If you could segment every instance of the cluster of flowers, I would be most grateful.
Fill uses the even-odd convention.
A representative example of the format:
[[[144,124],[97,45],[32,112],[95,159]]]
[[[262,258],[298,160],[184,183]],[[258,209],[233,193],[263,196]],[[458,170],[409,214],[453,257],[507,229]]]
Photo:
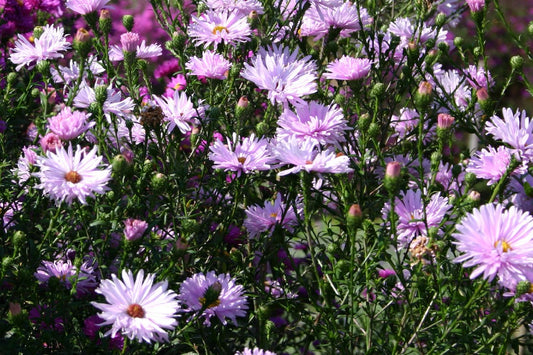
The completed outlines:
[[[294,249],[306,253],[304,263],[312,264],[321,281],[309,238],[310,196],[320,201],[321,211],[357,219],[364,215],[346,184],[373,196],[384,195],[368,214],[382,227],[397,252],[404,252],[423,265],[437,264],[437,241],[448,243],[453,262],[474,270],[468,276],[497,281],[509,297],[533,302],[533,294],[528,288],[533,282],[533,200],[532,195],[533,129],[527,112],[504,107],[499,114],[491,109],[495,81],[482,63],[452,69],[440,63],[439,56],[458,45],[451,32],[466,4],[457,0],[442,0],[433,5],[439,16],[429,16],[425,23],[406,16],[383,22],[369,10],[346,0],[275,1],[281,19],[267,34],[270,41],[242,54],[264,35],[254,24],[266,11],[259,0],[206,0],[198,7],[184,1],[172,22],[158,9],[151,16],[179,28],[165,47],[158,43],[147,44],[142,31],[133,32],[133,17],[124,17],[125,32],[110,38],[112,7],[108,0],[68,0],[64,5],[61,1],[17,2],[7,1],[0,26],[1,41],[14,39],[0,58],[0,66],[30,73],[42,81],[43,104],[53,107],[42,122],[33,122],[26,133],[34,145],[26,145],[11,172],[21,197],[13,202],[0,201],[4,234],[17,229],[17,216],[24,215],[24,202],[37,191],[52,200],[58,210],[94,205],[120,190],[121,174],[138,160],[163,169],[174,161],[158,157],[157,149],[180,152],[184,160],[195,156],[207,166],[192,166],[186,173],[186,200],[200,200],[206,205],[228,206],[243,213],[226,227],[215,221],[209,228],[215,235],[221,228],[232,251],[242,243],[241,235],[246,233],[248,249],[281,234],[284,245],[275,251],[286,267],[284,273],[296,279]],[[89,301],[100,313],[86,319],[86,333],[95,338],[98,327],[112,325],[105,333],[122,346],[122,335],[140,342],[167,342],[180,317],[186,323],[201,319],[207,328],[217,319],[224,325],[246,316],[249,305],[245,290],[230,273],[188,272],[177,293],[169,289],[169,281],[155,282],[156,274],[147,274],[139,267],[135,277],[124,256],[113,256],[110,279],[103,276],[95,255],[111,253],[92,244],[82,262],[76,262],[74,250],[56,255],[55,261],[43,260],[33,275],[44,290],[55,279],[83,301],[103,296],[107,303]],[[188,248],[187,242],[171,222],[163,226],[147,221],[145,217],[123,218],[123,234],[109,237],[121,240],[131,248],[138,247],[134,254],[148,264],[154,250],[163,253]],[[225,83],[234,90],[245,87],[249,96],[238,94],[234,120],[218,119],[214,97],[198,98],[190,87],[216,87]],[[226,186],[256,178],[257,188],[267,191],[264,203],[244,202],[209,185],[221,175]],[[245,251],[254,258],[253,265],[268,273],[265,291],[273,297],[295,298],[300,296],[286,290],[300,285],[283,285],[273,276],[271,261],[260,249]],[[490,136],[492,142],[460,160],[454,158],[454,131],[466,127],[480,136]],[[72,41],[61,24],[51,23],[34,28],[37,17],[28,15],[18,22],[19,8],[30,14],[35,8],[55,18],[81,15],[84,19]],[[378,121],[378,106],[387,104],[387,90],[397,90],[405,96],[385,120]],[[160,59],[153,78],[163,83],[162,95],[153,94],[150,79],[141,87],[139,73]],[[290,41],[301,40],[323,44],[319,53],[305,54]],[[167,174],[153,174],[151,191],[139,182],[143,194],[165,188]],[[481,180],[495,193],[480,207],[480,194],[472,187]],[[476,21],[483,18],[485,0],[465,2]],[[167,242],[170,249],[139,246],[147,235]],[[372,193],[359,185],[363,175],[378,181]],[[255,129],[244,129],[243,117],[261,118]],[[396,83],[407,75],[416,89],[410,92]],[[276,188],[300,178],[301,191]],[[241,354],[273,354],[267,350],[245,348]],[[340,51],[334,39],[348,44],[350,51]],[[304,243],[294,243],[302,231],[309,234]],[[458,202],[477,207],[457,212]],[[185,54],[184,45],[195,47],[195,55]],[[255,114],[249,97],[260,103]],[[93,35],[101,35],[106,41],[93,41]],[[68,240],[57,243],[67,250]],[[156,211],[163,198],[151,207]],[[7,78],[8,87],[17,79]]]

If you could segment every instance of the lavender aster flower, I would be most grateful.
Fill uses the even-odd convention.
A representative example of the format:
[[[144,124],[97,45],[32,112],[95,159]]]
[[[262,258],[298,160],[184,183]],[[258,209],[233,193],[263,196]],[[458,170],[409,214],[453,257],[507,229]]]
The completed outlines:
[[[439,227],[446,214],[452,208],[448,203],[448,199],[437,194],[432,195],[425,206],[422,200],[422,194],[421,190],[408,190],[395,199],[395,207],[394,212],[398,215],[397,228],[399,247],[406,248],[416,238],[420,236],[427,236],[428,228]],[[387,202],[383,209],[383,219],[387,219],[390,212],[390,206]]]
[[[210,271],[205,275],[202,273],[198,273],[186,279],[181,285],[178,298],[186,308],[181,311],[186,312],[200,312],[205,319],[204,322],[207,326],[211,325],[211,317],[216,315],[223,325],[227,324],[226,318],[231,319],[236,326],[237,324],[236,317],[242,317],[246,315],[246,311],[248,307],[246,298],[243,294],[244,290],[241,285],[237,285],[234,278],[231,278],[229,274],[216,275],[214,271]]]
[[[131,339],[136,339],[140,342],[144,341],[149,343],[153,341],[159,342],[168,341],[168,335],[165,329],[173,330],[177,324],[175,316],[180,304],[176,301],[176,292],[167,289],[169,283],[165,281],[154,284],[155,274],[148,274],[145,279],[142,268],[135,278],[130,270],[122,270],[122,280],[119,280],[114,273],[111,280],[103,280],[95,291],[105,297],[107,303],[90,302],[92,305],[102,311],[98,316],[105,320],[100,326],[112,324],[112,328],[104,334],[113,337],[120,331]]]
[[[174,91],[173,96],[160,98],[160,97],[154,95],[154,100],[161,108],[165,116],[165,119],[169,121],[168,130],[170,133],[176,126],[184,134],[191,130],[191,125],[199,125],[201,121],[197,118],[204,116],[205,108],[201,106],[195,109],[190,98],[186,96],[186,92]]]
[[[84,15],[94,12],[98,11],[105,7],[110,0],[66,0],[66,7],[75,12],[79,14]]]
[[[457,233],[453,234],[457,250],[463,254],[453,260],[457,263],[463,263],[463,267],[476,267],[470,275],[471,280],[482,274],[484,279],[491,281],[496,275],[501,279],[513,278],[519,280],[525,278],[525,274],[533,265],[533,219],[529,213],[519,210],[513,206],[506,210],[500,204],[486,204],[468,214],[457,227]]]
[[[87,122],[88,118],[88,114],[78,111],[72,112],[69,107],[65,107],[59,114],[48,119],[49,129],[54,133],[62,140],[70,140],[77,137],[95,125],[95,122]]]
[[[115,45],[111,45],[109,51],[109,59],[113,61],[120,61],[124,60],[124,55],[123,51],[135,52],[135,57],[142,59],[150,58],[160,56],[162,55],[162,47],[158,44],[154,44],[146,45],[145,39],[138,43],[133,40],[128,41],[126,36],[122,42],[122,47]],[[129,35],[133,34],[128,32],[120,37],[130,34]]]
[[[272,103],[276,102],[283,103],[302,103],[301,97],[316,92],[317,88],[316,79],[316,64],[310,60],[310,55],[298,60],[298,49],[291,52],[289,48],[273,45],[271,49],[260,48],[258,53],[252,60],[252,64],[244,63],[244,68],[241,73],[242,77],[253,82],[261,89],[268,90],[268,97]]]
[[[495,115],[486,123],[486,131],[497,139],[509,144],[513,148],[513,152],[517,153],[517,157],[530,161],[533,157],[533,124],[531,120],[524,109],[521,113],[518,109],[514,114],[510,108],[502,108],[503,119]]]
[[[186,69],[190,71],[192,75],[209,78],[218,79],[226,79],[231,65],[229,61],[219,54],[209,50],[204,52],[202,58],[199,58],[195,56],[191,57],[189,61],[185,65]]]
[[[367,76],[370,70],[372,62],[368,59],[364,58],[355,58],[343,55],[341,58],[335,60],[327,65],[326,70],[323,76],[328,79],[345,80],[356,80],[361,79]]]
[[[51,25],[46,25],[40,37],[33,40],[33,44],[23,36],[19,34],[15,43],[15,47],[9,58],[14,64],[18,64],[15,69],[18,71],[24,66],[28,66],[31,70],[36,62],[49,59],[61,58],[64,56],[60,52],[64,51],[70,48],[70,44],[67,40],[62,27],[56,28]]]
[[[483,179],[488,179],[487,185],[491,185],[497,183],[503,176],[509,167],[511,162],[512,153],[508,147],[500,146],[496,149],[489,145],[487,148],[475,153],[473,157],[471,157],[466,168],[466,172],[470,172],[476,175],[476,177]]]
[[[236,10],[243,16],[247,16],[253,11],[258,14],[263,14],[264,10],[263,6],[260,1],[256,0],[242,0],[238,1],[230,0],[206,0],[205,2],[207,6],[211,9],[219,11],[223,10],[230,11]]]
[[[335,103],[329,106],[325,106],[315,101],[311,101],[313,102],[296,105],[296,113],[286,107],[278,120],[278,125],[277,134],[280,139],[285,139],[291,136],[294,136],[301,140],[309,139],[318,144],[327,145],[331,144],[336,146],[341,142],[345,141],[344,135],[345,131],[350,130],[345,119],[341,109]]]
[[[124,221],[125,228],[124,229],[124,234],[127,240],[132,241],[139,239],[144,233],[148,227],[148,223],[144,221],[131,218],[129,218]]]
[[[83,204],[87,204],[86,197],[95,197],[95,193],[103,193],[108,189],[106,184],[111,178],[111,169],[109,165],[103,169],[98,168],[103,157],[96,155],[97,146],[89,151],[83,149],[78,146],[74,153],[70,144],[67,151],[62,146],[57,149],[56,153],[48,152],[46,157],[39,157],[36,165],[40,168],[39,172],[35,174],[42,181],[36,188],[43,189],[44,193],[48,195],[58,203],[65,201],[69,204],[76,198]]]
[[[120,117],[127,118],[132,112],[135,105],[134,101],[129,97],[122,99],[121,91],[113,89],[112,85],[109,85],[106,90],[107,97],[103,105],[103,110],[109,122],[111,122],[110,113]],[[94,89],[90,87],[86,82],[82,82],[79,91],[74,99],[74,106],[80,108],[88,108],[90,104],[96,101],[96,95]]]
[[[215,163],[213,167],[216,169],[223,169],[226,171],[236,171],[238,177],[243,173],[247,174],[256,170],[269,170],[272,158],[269,153],[269,145],[267,139],[257,139],[253,133],[250,137],[240,138],[234,133],[232,139],[227,138],[227,146],[222,141],[218,140],[210,147],[209,159]]]
[[[212,44],[218,44],[222,42],[234,45],[239,42],[245,42],[249,40],[251,35],[251,30],[246,17],[236,10],[232,11],[216,11],[208,10],[199,17],[193,15],[191,19],[192,22],[188,29],[189,36],[197,43],[202,44],[206,47]]]
[[[252,349],[248,348],[244,348],[242,352],[236,352],[235,355],[276,355],[276,353],[270,351],[264,350],[256,347]]]
[[[276,225],[279,225],[291,233],[298,224],[299,219],[297,213],[301,217],[302,209],[298,201],[298,210],[296,213],[293,207],[282,202],[281,196],[279,193],[274,202],[265,202],[264,206],[254,205],[246,209],[246,217],[243,224],[248,231],[250,238],[254,238],[267,230],[270,237]]]
[[[76,289],[79,294],[85,294],[91,291],[96,287],[97,283],[93,268],[86,262],[81,266],[79,273],[75,265],[74,267],[70,261],[57,260],[53,262],[49,261],[43,261],[34,274],[38,281],[43,284],[48,283],[50,278],[57,278],[67,289],[71,289],[75,281],[76,284]]]

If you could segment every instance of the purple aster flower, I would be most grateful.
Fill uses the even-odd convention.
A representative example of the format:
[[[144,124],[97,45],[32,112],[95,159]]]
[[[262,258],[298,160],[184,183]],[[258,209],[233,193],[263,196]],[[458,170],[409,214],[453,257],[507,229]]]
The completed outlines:
[[[347,124],[342,111],[335,103],[329,106],[322,105],[315,101],[295,105],[296,113],[286,107],[278,120],[277,136],[281,139],[285,139],[291,136],[295,136],[300,140],[308,139],[317,144],[327,145],[331,144],[336,146],[345,141],[344,134],[346,131],[351,129]]]
[[[31,168],[36,164],[37,160],[36,146],[31,146],[27,147],[22,147],[22,154],[19,158],[17,163],[17,167],[11,170],[14,175],[16,176],[17,180],[16,182],[21,185],[28,180],[31,176]]]
[[[526,174],[520,177],[515,177],[510,180],[508,187],[509,191],[513,193],[509,198],[510,203],[520,209],[529,213],[533,213],[533,199],[531,195],[526,190],[525,186],[533,187],[533,176],[529,174]]]
[[[48,283],[50,278],[57,278],[67,289],[71,289],[74,283],[75,283],[78,295],[87,294],[93,290],[97,285],[97,281],[91,262],[85,262],[80,268],[79,273],[76,266],[72,265],[70,260],[65,261],[61,260],[57,260],[53,262],[49,261],[43,261],[40,267],[38,267],[34,275],[40,283],[44,284]]]
[[[461,74],[455,70],[451,70],[447,71],[444,71],[438,78],[437,92],[441,95],[443,99],[447,100],[453,98],[455,103],[449,103],[450,106],[454,106],[454,104],[458,107],[463,109],[467,107],[469,102],[471,99],[471,89],[466,86],[465,81],[465,76]]]
[[[43,151],[46,152],[50,151],[51,152],[56,152],[57,148],[62,146],[63,144],[62,140],[60,139],[58,135],[52,132],[50,132],[44,135],[39,139],[39,143]]]
[[[169,123],[168,128],[168,132],[172,132],[176,126],[184,134],[191,130],[191,125],[198,126],[200,123],[199,117],[203,117],[205,113],[205,107],[201,106],[197,108],[194,107],[190,98],[183,92],[175,91],[172,97],[159,97],[154,95],[154,100],[161,108],[165,116],[165,118]]]
[[[491,185],[497,183],[503,176],[509,167],[511,161],[512,153],[510,149],[501,145],[496,149],[489,145],[487,148],[475,153],[473,157],[470,158],[465,171],[475,174],[477,178],[488,179],[487,185]]]
[[[49,59],[62,58],[63,56],[61,52],[70,48],[70,44],[67,40],[62,27],[56,28],[51,25],[46,25],[40,37],[33,40],[33,44],[29,41],[24,36],[19,34],[15,43],[15,47],[10,55],[10,59],[14,64],[18,64],[15,69],[18,71],[24,66],[28,66],[29,69],[33,68],[36,62]]]
[[[258,14],[263,14],[264,10],[263,6],[260,1],[256,0],[242,0],[238,1],[230,0],[206,0],[205,2],[207,6],[211,9],[219,11],[231,11],[236,10],[243,16],[247,16],[253,11]]]
[[[64,83],[67,85],[77,80],[80,74],[79,66],[77,62],[71,59],[69,63],[69,67],[59,65],[58,69],[51,67],[50,69],[54,82],[59,83]],[[83,73],[83,79],[87,79],[89,71],[92,75],[97,76],[105,72],[105,70],[101,64],[97,61],[96,57],[91,55],[87,59],[87,64],[85,69]]]
[[[361,30],[361,28],[370,24],[374,21],[369,15],[366,9],[360,7],[356,4],[347,1],[345,2],[335,1],[327,3],[313,1],[314,4],[305,12],[299,32],[301,36],[312,36],[316,41],[326,35],[331,27],[340,30],[340,37],[349,37],[351,33]]]
[[[83,112],[77,111],[72,112],[69,107],[65,107],[59,114],[48,119],[49,129],[54,133],[62,140],[70,140],[77,137],[95,125],[95,122],[87,122],[88,118],[87,114]]]
[[[79,14],[84,15],[101,10],[101,9],[105,8],[109,0],[66,0],[66,7],[75,12]]]
[[[248,348],[244,348],[243,351],[239,352],[236,352],[235,355],[276,355],[276,353],[270,351],[264,350],[256,347],[252,349]]]
[[[290,232],[292,232],[302,217],[302,210],[301,203],[297,201],[297,212],[295,212],[293,206],[289,206],[283,202],[279,193],[274,202],[265,202],[264,206],[255,205],[251,206],[246,209],[246,218],[243,224],[249,234],[250,238],[254,238],[267,231],[269,236],[271,235],[277,225],[279,225]]]
[[[533,159],[533,123],[524,109],[521,113],[518,109],[514,114],[510,108],[502,108],[503,119],[495,115],[486,123],[486,131],[497,139],[498,139],[508,144],[513,148],[512,152],[516,154],[517,158],[523,159],[529,161]]]
[[[294,165],[293,167],[278,173],[278,177],[299,172],[303,170],[307,172],[330,173],[348,173],[354,170],[349,167],[350,161],[348,156],[341,154],[337,154],[334,149],[329,148],[325,150],[319,151],[316,146],[316,143],[311,140],[300,141],[297,137],[292,136],[285,140],[278,140],[273,149],[274,154],[280,165]]]
[[[36,165],[41,169],[35,175],[42,181],[36,188],[43,189],[44,193],[48,195],[58,203],[65,201],[70,205],[76,197],[83,204],[87,204],[86,197],[95,197],[95,193],[103,193],[108,189],[106,185],[111,178],[111,167],[108,166],[103,169],[98,168],[103,157],[96,155],[97,147],[95,146],[92,150],[88,151],[79,147],[79,145],[74,153],[70,144],[67,151],[61,146],[56,153],[47,152],[46,157],[39,157]]]
[[[238,177],[243,173],[247,174],[257,170],[269,170],[272,158],[269,152],[269,142],[265,139],[257,139],[253,133],[250,137],[241,138],[234,133],[232,139],[227,138],[227,146],[220,140],[216,140],[214,144],[209,147],[210,151],[209,155],[209,159],[214,162],[214,169],[223,169],[226,171],[236,171]]]
[[[99,334],[98,334],[100,327],[98,324],[102,324],[105,320],[101,318],[97,315],[92,315],[84,320],[83,333],[89,338],[97,341],[97,344],[100,344]],[[109,345],[110,349],[116,349],[120,350],[123,349],[123,342],[124,340],[121,334],[117,333],[115,336],[110,338]]]
[[[178,298],[186,308],[181,312],[200,312],[205,319],[204,324],[210,327],[211,323],[211,317],[217,316],[222,324],[227,324],[226,318],[231,319],[236,326],[237,324],[236,317],[242,317],[246,315],[246,311],[248,307],[243,287],[236,284],[236,280],[227,274],[216,275],[214,271],[210,271],[205,275],[202,273],[198,273],[186,279],[180,287]]]
[[[204,51],[202,58],[199,58],[195,56],[191,57],[189,61],[185,65],[186,69],[190,71],[192,75],[209,78],[218,79],[222,80],[227,78],[231,63],[221,55],[212,51],[206,50],[208,51]]]
[[[124,229],[124,235],[128,241],[133,241],[139,239],[144,233],[148,227],[148,223],[144,221],[131,218],[129,218],[124,221],[125,228]]]
[[[533,219],[529,213],[519,210],[513,206],[506,210],[500,204],[486,204],[468,214],[456,228],[458,232],[453,234],[457,250],[463,254],[453,260],[457,263],[463,263],[463,267],[476,267],[470,275],[471,280],[482,274],[484,279],[492,281],[496,275],[501,279],[513,278],[519,280],[525,278],[525,273],[532,269],[533,261]]]
[[[175,317],[179,307],[179,303],[176,299],[176,292],[167,289],[168,285],[167,281],[154,284],[155,274],[148,274],[145,279],[142,268],[135,278],[130,270],[122,270],[122,280],[118,279],[116,275],[112,274],[111,279],[102,280],[95,292],[104,296],[107,303],[90,302],[92,305],[102,311],[97,315],[105,321],[99,326],[112,324],[112,328],[106,332],[105,336],[111,335],[112,338],[120,331],[130,339],[136,339],[140,342],[144,341],[150,343],[154,341],[159,342],[168,341],[168,335],[165,329],[173,330],[177,324]]]
[[[15,217],[15,213],[19,213],[22,207],[21,203],[17,201],[9,203],[10,202],[0,202],[0,215],[2,218],[0,228],[2,228],[5,233],[9,229],[15,226],[16,222]]]
[[[241,73],[242,77],[253,82],[261,89],[268,90],[268,97],[272,103],[277,102],[285,104],[289,102],[294,104],[304,102],[300,97],[316,92],[317,88],[316,79],[317,79],[316,64],[310,60],[311,56],[307,56],[298,60],[298,50],[290,51],[289,47],[274,46],[267,50],[263,47],[260,48],[258,53],[252,60],[252,64],[244,63],[244,68]]]
[[[128,118],[135,107],[134,101],[129,97],[122,99],[121,91],[113,89],[110,84],[107,88],[107,97],[103,105],[103,110],[109,122],[111,122],[110,114],[114,114],[119,117]],[[86,82],[81,83],[79,91],[74,99],[74,106],[78,108],[88,108],[90,104],[96,101],[96,95],[94,89],[88,86]]]
[[[202,44],[206,47],[212,44],[216,45],[222,42],[233,45],[239,42],[245,42],[249,40],[251,35],[251,30],[246,16],[243,16],[238,10],[230,11],[218,11],[208,10],[199,17],[193,15],[191,19],[192,22],[188,29],[188,35],[198,44]]]
[[[481,67],[478,68],[474,65],[470,65],[466,71],[466,77],[467,81],[472,88],[477,90],[483,88],[489,88],[494,85],[494,81],[489,71],[485,71],[485,69]]]
[[[122,47],[115,45],[111,45],[109,51],[109,59],[112,61],[120,61],[124,60],[124,55],[123,51],[130,52],[135,52],[135,57],[143,59],[150,58],[160,56],[162,55],[162,47],[158,44],[152,44],[147,46],[145,40],[142,40],[139,44],[138,34],[129,32],[121,36]],[[133,35],[137,35],[137,42],[133,37],[132,39]]]
[[[452,208],[448,203],[448,199],[437,194],[432,195],[425,205],[422,199],[422,194],[421,190],[407,190],[406,192],[402,192],[400,196],[395,198],[395,207],[394,212],[398,215],[397,226],[397,241],[400,247],[407,248],[414,239],[420,236],[425,237],[429,228],[439,227],[447,212]],[[390,204],[387,203],[382,210],[383,214],[383,219],[387,220],[390,213]]]
[[[390,137],[400,141],[405,139],[411,141],[418,140],[417,128],[419,124],[419,114],[416,110],[407,108],[401,108],[399,116],[395,115],[391,116],[391,126],[396,132]],[[435,135],[436,128],[433,124],[430,129],[427,119],[423,124],[425,134],[423,140],[424,143],[429,143]]]
[[[154,71],[154,76],[156,79],[163,78],[174,75],[177,71],[178,72],[181,68],[179,64],[179,60],[176,58],[172,58],[160,64]]]
[[[327,65],[326,71],[323,75],[326,79],[347,80],[356,80],[361,79],[367,76],[370,70],[372,63],[369,59],[363,58],[356,58],[343,55],[341,58],[335,60]]]

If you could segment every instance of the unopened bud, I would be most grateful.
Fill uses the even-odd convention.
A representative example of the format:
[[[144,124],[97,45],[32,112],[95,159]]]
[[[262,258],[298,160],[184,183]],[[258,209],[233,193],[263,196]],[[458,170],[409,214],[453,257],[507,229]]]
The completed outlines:
[[[392,161],[387,164],[385,174],[384,181],[384,185],[387,191],[391,194],[395,194],[399,189],[401,181],[401,164],[396,161]]]
[[[382,83],[376,83],[372,88],[370,94],[370,96],[374,98],[378,98],[382,97],[385,92],[385,85]]]
[[[18,75],[14,72],[10,72],[7,76],[7,81],[8,85],[13,85],[17,79],[18,77]]]
[[[455,118],[449,114],[445,113],[439,113],[437,119],[437,127],[440,129],[446,130],[450,129],[454,122]]]
[[[455,37],[454,39],[454,43],[455,47],[460,48],[461,48],[464,42],[463,38],[461,37]]]
[[[447,20],[448,16],[445,16],[447,15],[443,13],[439,13],[436,17],[435,20],[435,24],[437,27],[441,27],[445,25]]]
[[[242,118],[249,110],[250,105],[249,102],[248,98],[245,96],[241,96],[238,101],[236,105],[235,112],[237,120],[238,119]]]
[[[48,75],[49,74],[50,64],[47,60],[42,60],[38,62],[36,66],[38,72],[44,75]]]
[[[519,296],[533,292],[533,287],[531,283],[531,282],[523,280],[525,281],[519,281],[516,287],[515,293],[515,297],[519,297]]]
[[[420,111],[425,111],[425,110],[429,105],[431,103],[432,99],[433,88],[430,82],[426,81],[422,81],[419,85],[417,92],[415,94],[415,103]]]
[[[152,176],[151,183],[152,189],[157,192],[163,191],[167,188],[167,184],[168,180],[166,175],[162,173],[158,172]]]
[[[523,58],[521,56],[515,55],[510,60],[510,62],[512,69],[517,70],[521,70],[524,62]]]
[[[350,228],[357,229],[361,224],[363,216],[361,208],[359,204],[352,204],[349,209],[347,214],[346,221],[347,219],[347,224]]]
[[[122,22],[125,28],[128,32],[131,32],[133,28],[134,24],[134,19],[132,15],[124,15],[122,19]]]
[[[86,58],[88,55],[92,47],[92,36],[87,30],[83,28],[79,28],[75,36],[73,43],[74,48],[82,58]]]
[[[39,39],[42,34],[43,34],[44,30],[42,26],[36,26],[34,29],[32,34],[34,39]]]
[[[359,118],[357,122],[358,122],[358,127],[360,131],[365,132],[367,131],[372,121],[372,120],[369,114],[367,113],[363,113]]]
[[[129,174],[132,170],[132,165],[128,160],[123,154],[118,154],[113,158],[111,163],[113,175],[118,176],[124,176]]]
[[[532,21],[530,22],[529,23],[527,29],[529,35],[532,36],[533,36],[533,21]]]
[[[103,85],[99,85],[94,88],[95,94],[95,98],[97,103],[101,106],[103,106],[104,103],[107,99],[107,87]]]
[[[107,9],[102,9],[100,12],[99,21],[99,25],[100,29],[103,33],[107,35],[110,34],[112,21],[110,11]]]

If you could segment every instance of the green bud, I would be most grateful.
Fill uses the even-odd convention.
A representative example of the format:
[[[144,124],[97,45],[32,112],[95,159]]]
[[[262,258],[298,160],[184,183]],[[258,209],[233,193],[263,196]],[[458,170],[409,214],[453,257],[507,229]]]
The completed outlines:
[[[465,181],[469,186],[473,186],[476,183],[477,179],[476,175],[473,173],[469,172],[465,174]]]
[[[335,103],[341,106],[345,104],[346,99],[345,95],[340,94],[336,94],[334,100]]]
[[[33,31],[33,35],[34,39],[39,39],[43,33],[44,32],[44,28],[41,26],[36,26]]]
[[[517,55],[515,56],[513,56],[510,60],[510,62],[512,69],[520,71],[522,68],[524,61],[522,57]]]
[[[448,53],[449,49],[449,45],[445,42],[440,42],[438,45],[438,49],[442,52],[444,53]]]
[[[346,278],[349,273],[351,268],[350,263],[349,261],[343,259],[338,261],[334,267],[334,271],[337,278],[337,279],[342,280]]]
[[[107,87],[103,85],[99,85],[94,88],[95,94],[95,98],[97,103],[101,106],[103,106],[104,103],[107,99]]]
[[[454,38],[454,43],[455,47],[460,48],[461,48],[464,43],[464,42],[463,38],[458,36]]]
[[[358,120],[358,127],[360,131],[365,132],[369,129],[370,123],[371,125],[372,120],[369,114],[367,113],[365,113],[361,115]]]
[[[515,296],[518,297],[525,294],[533,292],[532,288],[533,288],[531,283],[528,281],[519,281],[516,287]]]
[[[257,136],[259,137],[264,136],[268,134],[270,130],[270,126],[266,122],[262,121],[257,124],[256,127]]]
[[[478,46],[476,46],[475,48],[474,46],[473,52],[474,56],[479,57],[481,57],[483,54],[482,48]]]
[[[16,248],[19,248],[24,246],[26,242],[27,238],[25,233],[21,231],[16,231],[13,235],[13,243]]]
[[[453,165],[452,168],[452,176],[455,178],[457,178],[462,171],[462,167],[459,165]]]
[[[46,60],[42,60],[37,63],[36,68],[38,72],[46,76],[47,75],[49,75],[50,65],[50,63]]]
[[[439,152],[433,152],[431,155],[431,167],[432,171],[434,171],[438,170],[440,164],[442,159],[442,154]]]
[[[209,9],[209,7],[204,2],[200,2],[197,6],[197,10],[198,14],[199,14],[203,13]]]
[[[380,127],[376,122],[372,122],[369,126],[368,133],[369,136],[373,138],[379,137],[378,136],[380,132]]]
[[[101,105],[97,104],[99,103],[94,101],[89,104],[88,111],[93,114],[97,114],[99,112],[99,108]]]
[[[113,176],[114,175],[118,177],[128,175],[132,172],[132,164],[128,161],[124,155],[120,154],[118,154],[113,158],[111,163]]]
[[[162,173],[158,172],[152,176],[151,183],[151,185],[153,190],[159,192],[164,191],[167,187],[168,180],[166,175]]]
[[[372,88],[370,94],[371,97],[376,98],[381,98],[385,92],[385,85],[382,83],[376,83]]]
[[[436,16],[435,21],[435,23],[437,27],[441,27],[445,25],[446,23],[447,17],[444,13],[440,13]]]
[[[35,97],[39,97],[40,95],[40,90],[36,88],[33,88],[31,91],[31,96],[35,98]]]
[[[347,226],[352,229],[356,229],[360,227],[363,219],[363,214],[361,210],[361,208],[359,204],[352,204],[349,209],[346,215],[346,218]]]
[[[124,15],[122,19],[122,22],[125,28],[128,32],[131,32],[133,28],[134,24],[134,19],[132,15]]]
[[[332,259],[334,259],[340,255],[341,255],[342,252],[338,244],[336,243],[329,243],[326,248],[326,253],[332,257]]]
[[[529,35],[532,36],[533,36],[533,21],[532,21],[530,22],[529,23],[527,29]]]
[[[14,72],[10,72],[7,76],[7,81],[8,85],[13,85],[17,79],[18,75]]]
[[[473,206],[477,206],[479,205],[481,200],[481,196],[480,193],[474,190],[471,190],[465,200],[467,203]]]

